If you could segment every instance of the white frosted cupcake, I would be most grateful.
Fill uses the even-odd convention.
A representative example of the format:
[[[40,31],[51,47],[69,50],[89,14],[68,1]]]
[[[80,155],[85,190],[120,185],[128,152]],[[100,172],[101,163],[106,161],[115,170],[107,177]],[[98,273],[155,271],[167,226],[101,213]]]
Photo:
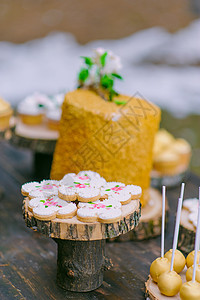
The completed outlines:
[[[52,107],[52,105],[50,100],[46,95],[38,93],[34,93],[34,94],[29,96],[19,103],[17,110],[22,122],[28,125],[37,125],[42,123],[43,119],[43,117],[47,108]]]

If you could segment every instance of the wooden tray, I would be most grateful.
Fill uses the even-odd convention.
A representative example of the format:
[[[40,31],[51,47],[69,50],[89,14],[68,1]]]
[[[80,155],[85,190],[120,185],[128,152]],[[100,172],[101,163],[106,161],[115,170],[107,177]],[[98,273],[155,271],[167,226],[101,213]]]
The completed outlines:
[[[145,282],[146,292],[146,298],[148,298],[152,300],[180,300],[180,298],[179,294],[176,295],[172,297],[169,297],[161,294],[156,283],[152,280],[151,276],[149,274],[149,277],[146,283]],[[187,270],[186,266],[183,271],[180,273],[181,279],[182,277],[182,282],[184,283],[186,282],[186,278],[185,275]]]
[[[53,154],[55,146],[57,140],[59,135],[59,131],[49,130],[46,124],[44,123],[40,125],[31,126],[24,124],[19,120],[21,119],[16,118],[16,124],[12,131],[12,135],[10,141],[13,144],[20,147],[27,148],[28,148],[36,152],[49,154]]]

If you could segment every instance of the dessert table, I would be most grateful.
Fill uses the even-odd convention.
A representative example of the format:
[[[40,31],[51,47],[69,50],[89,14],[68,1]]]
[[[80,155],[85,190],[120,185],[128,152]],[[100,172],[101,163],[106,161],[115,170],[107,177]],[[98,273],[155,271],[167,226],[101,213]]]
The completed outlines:
[[[113,266],[109,270],[104,273],[104,280],[102,285],[97,289],[91,292],[79,293],[66,291],[58,287],[56,283],[56,243],[52,240],[26,227],[22,215],[22,197],[20,191],[21,184],[34,179],[31,168],[31,154],[27,151],[18,149],[13,147],[3,140],[0,145],[0,182],[4,189],[4,194],[0,201],[0,299],[30,299],[61,299],[107,299],[111,300],[130,299],[145,299],[145,288],[144,284],[148,277],[150,264],[160,254],[160,237],[143,241],[135,241],[106,243],[106,256],[111,258]],[[177,200],[180,192],[180,188],[174,188],[172,189],[167,189],[167,196],[170,210],[165,243],[166,251],[171,248],[174,225],[174,217],[176,209]],[[196,197],[198,193],[199,179],[196,175],[191,173],[186,183],[185,198]]]

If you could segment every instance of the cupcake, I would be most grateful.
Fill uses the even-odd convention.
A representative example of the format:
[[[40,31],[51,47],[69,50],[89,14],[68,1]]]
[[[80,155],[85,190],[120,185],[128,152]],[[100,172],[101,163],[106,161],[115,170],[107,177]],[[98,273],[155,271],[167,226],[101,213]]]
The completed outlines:
[[[34,94],[29,96],[19,103],[18,108],[17,107],[18,114],[23,123],[29,125],[38,125],[42,123],[44,115],[47,109],[49,109],[53,106],[50,99],[45,95],[43,94],[38,93],[34,93]]]
[[[11,108],[10,104],[4,100],[0,98],[0,130],[4,130],[5,128],[9,127],[10,117],[12,116],[13,110]]]
[[[64,100],[64,94],[58,94],[51,98],[51,100],[53,105],[53,108],[47,110],[46,114],[47,124],[48,128],[51,130],[59,130],[59,126],[62,112],[61,107]]]

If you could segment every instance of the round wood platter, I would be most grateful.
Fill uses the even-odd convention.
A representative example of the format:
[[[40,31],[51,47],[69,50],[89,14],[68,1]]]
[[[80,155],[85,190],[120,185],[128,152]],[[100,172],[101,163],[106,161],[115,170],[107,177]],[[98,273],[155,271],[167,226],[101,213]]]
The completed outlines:
[[[178,167],[174,175],[165,175],[155,170],[152,170],[151,175],[151,186],[155,188],[160,188],[164,185],[168,187],[174,187],[180,184],[188,175],[188,166],[184,165],[182,165]]]
[[[55,146],[57,140],[59,135],[59,131],[50,130],[45,123],[38,125],[30,126],[23,123],[22,123],[20,119],[16,118],[16,124],[12,131],[12,135],[10,141],[13,144],[20,147],[24,148],[28,148],[36,152],[44,153],[49,154],[53,154]]]
[[[146,299],[157,300],[180,300],[180,298],[179,294],[176,295],[172,297],[169,297],[161,294],[157,285],[152,279],[150,275],[146,283],[145,281],[146,295]],[[183,283],[185,283],[186,282],[186,278],[185,273],[186,275],[187,268],[185,267],[183,271],[180,274]]]
[[[126,233],[134,228],[138,225],[141,212],[141,206],[139,200],[133,200],[128,204],[122,206],[122,217],[120,221],[108,224],[104,224],[99,222],[87,223],[79,221],[76,216],[70,219],[55,219],[51,221],[41,221],[34,218],[32,213],[28,209],[28,205],[29,199],[25,197],[23,204],[23,211],[24,217],[27,227],[29,227],[40,232],[49,237],[67,240],[86,241],[91,241],[104,239],[108,238],[112,238],[122,234]]]
[[[152,188],[150,188],[150,199],[147,205],[146,206],[141,208],[141,216],[139,225],[134,229],[126,234],[118,237],[116,240],[119,241],[140,240],[142,240],[152,238],[161,234],[162,209],[162,197],[159,191],[156,190]],[[167,221],[168,209],[168,205],[166,202],[166,223]]]
[[[178,248],[186,254],[194,250],[195,238],[196,229],[193,224],[189,222],[188,217],[190,212],[187,210],[183,208],[182,211],[181,216],[179,233]]]

